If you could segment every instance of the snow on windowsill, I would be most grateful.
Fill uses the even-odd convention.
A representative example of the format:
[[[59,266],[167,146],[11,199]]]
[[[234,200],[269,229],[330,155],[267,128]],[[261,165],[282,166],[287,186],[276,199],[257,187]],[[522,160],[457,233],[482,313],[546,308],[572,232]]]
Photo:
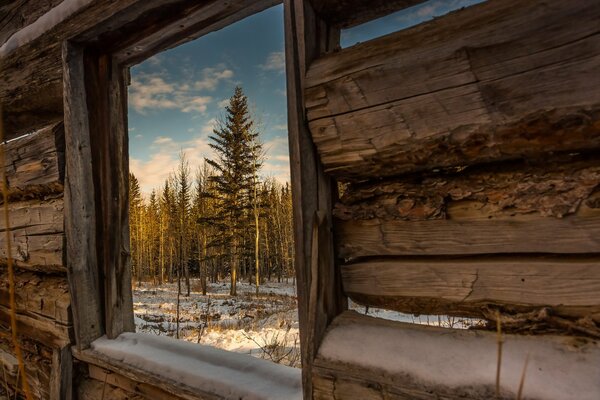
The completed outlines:
[[[349,312],[339,320],[327,334],[319,350],[318,358],[324,361],[360,366],[368,370],[379,371],[396,376],[407,376],[428,386],[439,385],[450,388],[473,387],[493,387],[495,383],[497,359],[497,338],[496,333],[429,327],[399,322],[384,321],[364,316],[356,317],[355,313]],[[579,340],[575,338],[551,336],[536,337],[532,336],[505,335],[502,354],[501,385],[503,392],[511,393],[514,398],[519,385],[527,353],[529,357],[524,387],[523,397],[550,400],[600,400],[600,345],[592,340]]]
[[[258,400],[276,399],[291,400],[302,398],[301,370],[276,364],[247,355],[233,353],[223,350],[170,338],[141,333],[124,333],[112,340],[102,337],[92,343],[91,349],[98,354],[167,380],[180,383],[192,389],[229,399]]]

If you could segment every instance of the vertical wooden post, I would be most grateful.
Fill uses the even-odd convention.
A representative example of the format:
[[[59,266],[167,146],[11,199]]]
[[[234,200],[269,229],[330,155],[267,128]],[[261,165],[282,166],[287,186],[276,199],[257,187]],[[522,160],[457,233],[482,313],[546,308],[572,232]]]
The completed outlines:
[[[90,343],[103,334],[103,328],[101,312],[102,308],[100,293],[96,247],[96,204],[94,190],[91,143],[84,77],[83,48],[69,42],[63,43],[65,147],[65,207],[66,262],[71,295],[76,341],[77,347],[81,350],[89,347]]]
[[[104,301],[105,331],[107,337],[113,338],[126,331],[134,331],[131,285],[128,213],[128,155],[125,75],[125,71],[108,55],[90,50],[85,59],[87,87],[89,94],[87,98],[90,109],[92,156],[96,188],[97,217],[100,221],[97,250]]]
[[[284,4],[285,22],[286,66],[288,102],[288,122],[295,239],[295,264],[297,283],[303,374],[304,399],[312,399],[312,364],[326,328],[333,318],[347,308],[347,302],[341,291],[341,281],[337,276],[331,226],[332,197],[335,189],[330,178],[324,174],[323,170],[306,122],[303,91],[306,70],[311,61],[337,44],[339,32],[328,28],[326,24],[318,19],[308,1],[300,0],[286,0]],[[319,248],[313,249],[313,242]]]
[[[58,349],[53,349],[52,364],[52,368],[50,380],[50,400],[71,400],[73,395],[72,390],[73,367],[71,349],[69,345]]]

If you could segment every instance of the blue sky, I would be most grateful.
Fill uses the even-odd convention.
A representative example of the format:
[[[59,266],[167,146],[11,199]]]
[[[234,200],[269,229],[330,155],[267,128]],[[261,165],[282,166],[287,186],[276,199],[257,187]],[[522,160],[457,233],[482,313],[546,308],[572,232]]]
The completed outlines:
[[[206,157],[211,157],[212,153],[208,145],[214,121],[224,114],[224,107],[237,85],[241,85],[249,100],[250,107],[261,129],[261,135],[267,155],[262,175],[272,176],[282,181],[289,180],[289,161],[287,139],[286,89],[284,67],[283,6],[277,6],[236,23],[226,28],[157,55],[132,68],[131,72],[132,80],[129,90],[129,134],[130,168],[140,181],[143,190],[147,193],[153,188],[160,187],[176,165],[180,151],[184,150],[193,170]]]
[[[193,171],[202,163],[204,157],[212,157],[212,152],[208,144],[214,121],[224,115],[224,107],[237,85],[241,85],[248,97],[251,109],[260,126],[261,136],[267,155],[262,172],[264,176],[274,177],[282,182],[289,180],[289,158],[288,154],[284,46],[283,9],[280,5],[257,14],[221,30],[157,55],[132,68],[129,90],[129,135],[130,169],[137,177],[145,194],[161,186],[177,164],[179,154],[183,149]],[[342,48],[423,22],[452,10],[478,3],[483,0],[431,0],[383,18],[342,32]]]

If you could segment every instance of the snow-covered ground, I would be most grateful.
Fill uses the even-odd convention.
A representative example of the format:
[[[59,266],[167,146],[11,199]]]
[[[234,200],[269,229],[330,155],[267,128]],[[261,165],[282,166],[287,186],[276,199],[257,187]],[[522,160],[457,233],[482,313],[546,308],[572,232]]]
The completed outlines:
[[[192,279],[190,296],[180,295],[179,338],[191,342],[200,343],[235,352],[248,354],[294,367],[300,367],[299,335],[298,326],[297,303],[295,288],[292,284],[269,282],[260,287],[260,296],[255,296],[255,286],[239,282],[237,288],[238,294],[235,298],[229,295],[229,283],[225,282],[210,285],[206,297],[201,294],[199,282]],[[176,319],[177,289],[176,283],[168,283],[155,288],[152,284],[144,283],[133,291],[135,320],[137,331],[163,336],[175,337],[177,329]]]
[[[229,281],[210,284],[206,297],[201,294],[199,281],[192,279],[190,296],[180,295],[179,338],[190,342],[199,343],[230,351],[248,354],[289,366],[300,367],[300,353],[296,290],[292,282],[286,283],[268,282],[261,286],[259,295],[255,296],[255,286],[244,282],[238,282],[238,294],[235,298],[229,295]],[[155,287],[147,282],[133,289],[135,320],[137,331],[162,336],[176,337],[177,325],[177,283],[168,283]],[[374,317],[404,322],[454,328],[466,328],[478,324],[478,320],[445,316],[416,316],[383,309],[369,308],[350,302],[350,308]],[[185,293],[183,282],[181,290]]]

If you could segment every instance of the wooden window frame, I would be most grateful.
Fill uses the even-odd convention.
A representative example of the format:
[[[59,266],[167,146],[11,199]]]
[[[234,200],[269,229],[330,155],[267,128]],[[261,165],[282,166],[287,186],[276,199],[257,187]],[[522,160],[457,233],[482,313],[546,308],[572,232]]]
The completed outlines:
[[[122,333],[135,331],[132,300],[128,210],[128,177],[127,86],[130,67],[166,49],[174,47],[229,25],[278,4],[282,0],[245,0],[236,2],[204,1],[186,1],[172,2],[137,0],[127,9],[79,36],[63,43],[63,71],[66,157],[65,202],[66,258],[71,291],[75,333],[76,351],[86,350],[94,340],[104,335],[111,339]]]

